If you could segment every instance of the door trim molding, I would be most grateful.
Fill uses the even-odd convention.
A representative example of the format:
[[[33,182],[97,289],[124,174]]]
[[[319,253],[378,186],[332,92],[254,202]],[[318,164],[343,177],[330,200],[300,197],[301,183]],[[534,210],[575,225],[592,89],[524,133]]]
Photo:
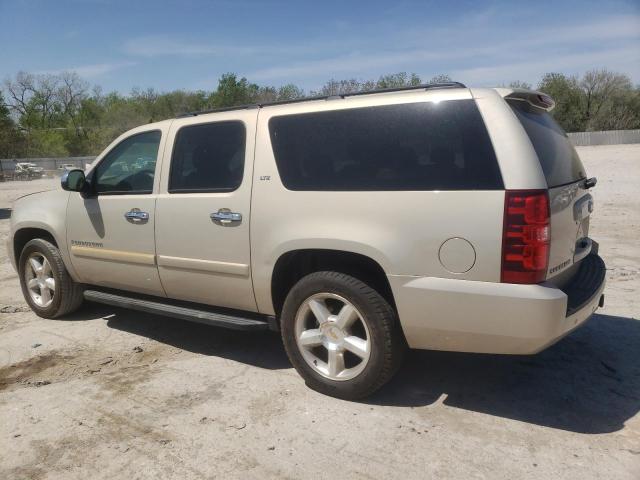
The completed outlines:
[[[191,258],[177,257],[162,255],[157,255],[157,262],[159,267],[178,269],[204,271],[210,273],[218,273],[249,277],[249,265],[245,264],[215,261]]]
[[[149,265],[156,265],[156,260],[155,255],[150,254],[126,251],[105,249],[101,248],[74,245],[69,249],[74,256],[127,263],[131,263]]]

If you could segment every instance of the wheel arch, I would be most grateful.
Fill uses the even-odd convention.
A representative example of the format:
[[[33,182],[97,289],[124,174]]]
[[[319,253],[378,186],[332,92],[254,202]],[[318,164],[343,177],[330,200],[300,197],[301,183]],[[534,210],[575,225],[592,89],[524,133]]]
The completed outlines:
[[[45,228],[39,227],[21,227],[14,232],[13,237],[13,259],[17,267],[24,246],[30,241],[37,238],[49,241],[58,248],[60,248],[58,240],[55,237],[53,233]]]
[[[296,282],[308,274],[319,271],[334,271],[350,275],[366,283],[381,294],[395,310],[395,302],[389,281],[383,268],[378,262],[369,256],[354,252],[334,249],[304,248],[292,250],[282,253],[275,263],[271,277],[271,297],[275,314],[279,315],[287,295]]]

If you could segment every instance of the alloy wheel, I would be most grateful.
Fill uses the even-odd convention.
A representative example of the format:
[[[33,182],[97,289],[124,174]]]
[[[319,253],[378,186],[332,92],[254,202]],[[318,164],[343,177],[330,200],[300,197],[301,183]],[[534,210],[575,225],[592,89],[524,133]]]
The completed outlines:
[[[55,294],[56,284],[52,269],[50,263],[42,253],[35,252],[28,256],[24,271],[26,285],[31,299],[38,307],[45,308],[51,305]]]
[[[299,308],[295,320],[296,343],[305,361],[315,371],[329,380],[342,381],[353,379],[364,370],[369,361],[371,353],[371,337],[365,319],[355,306],[343,297],[332,293],[318,293],[306,299]]]

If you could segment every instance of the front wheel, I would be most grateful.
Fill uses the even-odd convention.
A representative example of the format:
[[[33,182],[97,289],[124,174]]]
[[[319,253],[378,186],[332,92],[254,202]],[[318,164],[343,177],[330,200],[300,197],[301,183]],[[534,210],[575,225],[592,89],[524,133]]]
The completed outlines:
[[[288,355],[293,365],[309,387],[324,394],[345,399],[359,399],[372,394],[389,380],[399,367],[406,346],[394,310],[380,294],[360,280],[345,274],[334,272],[315,272],[301,279],[291,290],[286,298],[281,317],[282,338]]]
[[[73,280],[66,269],[59,251],[55,245],[43,239],[33,239],[26,244],[22,251],[19,261],[19,273],[23,294],[31,309],[39,316],[45,318],[56,318],[74,311],[79,308],[83,300],[83,291],[82,286]]]

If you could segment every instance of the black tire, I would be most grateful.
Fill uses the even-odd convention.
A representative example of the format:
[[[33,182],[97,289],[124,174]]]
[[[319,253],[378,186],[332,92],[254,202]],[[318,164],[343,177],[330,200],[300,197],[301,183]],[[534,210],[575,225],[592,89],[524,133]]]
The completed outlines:
[[[351,276],[336,272],[322,271],[307,275],[297,282],[287,295],[281,314],[281,332],[285,349],[292,364],[310,388],[327,395],[348,400],[356,400],[369,396],[391,379],[401,364],[406,345],[395,311],[383,296],[363,282]],[[360,374],[349,380],[338,381],[327,378],[314,370],[304,358],[296,341],[295,320],[299,309],[308,298],[319,293],[337,294],[350,302],[361,314],[362,320],[367,326],[371,343],[371,352],[368,362]]]
[[[67,270],[57,247],[45,239],[33,239],[26,244],[21,252],[18,267],[23,296],[32,310],[39,316],[45,318],[57,318],[77,310],[83,302],[83,287],[72,279]],[[34,253],[38,253],[45,257],[51,266],[52,275],[55,280],[55,288],[51,304],[44,308],[36,304],[29,293],[25,276],[26,264],[29,258]]]

